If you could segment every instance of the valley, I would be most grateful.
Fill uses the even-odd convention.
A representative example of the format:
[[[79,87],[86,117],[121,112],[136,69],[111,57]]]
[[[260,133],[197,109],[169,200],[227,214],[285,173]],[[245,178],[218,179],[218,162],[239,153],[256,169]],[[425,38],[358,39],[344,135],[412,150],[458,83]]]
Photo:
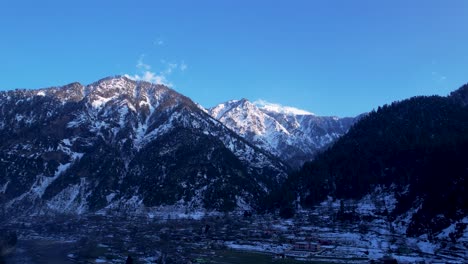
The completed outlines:
[[[417,263],[424,262],[464,263],[468,256],[468,221],[466,203],[466,171],[468,118],[466,108],[467,84],[448,96],[417,97],[383,106],[357,118],[319,117],[307,112],[251,103],[246,100],[234,100],[207,110],[168,87],[118,76],[105,78],[86,86],[78,83],[38,90],[19,90],[0,93],[0,219],[0,229],[18,233],[16,253],[5,258],[4,263],[121,263],[131,256],[135,263],[316,263]]]
[[[358,208],[358,219],[351,221],[339,219],[340,202],[330,200],[311,210],[300,210],[292,219],[283,219],[274,214],[257,215],[244,212],[222,213],[195,212],[178,219],[177,215],[156,216],[151,215],[116,215],[92,214],[80,216],[74,215],[47,215],[32,217],[21,217],[2,223],[1,227],[17,231],[19,239],[16,251],[5,263],[116,263],[122,263],[130,255],[136,263],[297,263],[362,263],[376,262],[394,259],[401,263],[425,263],[429,262],[462,263],[467,257],[468,237],[466,233],[454,243],[444,232],[432,239],[424,236],[417,238],[409,238],[403,233],[404,229],[395,222],[388,222],[389,216],[378,213],[373,204],[365,200],[354,203]],[[301,245],[314,245],[306,250]]]
[[[0,264],[433,264],[468,264],[468,52],[467,1],[216,1],[88,1],[3,1],[0,10],[0,73]]]

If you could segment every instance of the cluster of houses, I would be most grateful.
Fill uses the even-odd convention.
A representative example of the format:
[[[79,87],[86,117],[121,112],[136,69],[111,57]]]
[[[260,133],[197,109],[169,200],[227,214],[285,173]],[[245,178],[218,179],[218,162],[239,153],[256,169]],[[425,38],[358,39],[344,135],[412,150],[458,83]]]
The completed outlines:
[[[328,240],[319,234],[316,229],[311,228],[309,219],[295,219],[293,223],[270,216],[245,215],[235,216],[224,215],[226,216],[207,217],[200,220],[176,219],[159,222],[154,220],[132,219],[122,219],[114,218],[110,220],[103,217],[80,219],[65,219],[63,223],[59,225],[51,223],[47,224],[47,220],[37,222],[30,228],[24,227],[18,230],[25,234],[29,234],[31,228],[40,233],[76,233],[69,226],[77,228],[86,222],[88,233],[78,233],[87,236],[95,235],[94,239],[98,242],[103,243],[99,239],[108,234],[112,235],[110,240],[106,239],[106,244],[117,254],[129,246],[134,248],[134,257],[142,257],[153,250],[160,251],[159,255],[171,256],[176,259],[190,260],[207,257],[218,250],[226,250],[230,248],[271,254],[272,258],[292,258],[300,260],[309,260],[315,257],[320,257],[334,251],[340,242],[332,239]],[[60,227],[59,230],[51,230],[50,227]]]
[[[221,221],[214,225],[208,234],[206,234],[206,238],[222,244],[226,244],[226,242],[233,243],[240,248],[252,248],[265,253],[271,253],[274,258],[283,258],[306,259],[323,251],[333,248],[332,242],[321,239],[319,239],[313,230],[299,226],[295,224],[287,225],[284,220],[269,218],[264,216],[257,218],[249,214],[244,213],[244,217],[236,219],[234,223],[228,221],[226,222]]]

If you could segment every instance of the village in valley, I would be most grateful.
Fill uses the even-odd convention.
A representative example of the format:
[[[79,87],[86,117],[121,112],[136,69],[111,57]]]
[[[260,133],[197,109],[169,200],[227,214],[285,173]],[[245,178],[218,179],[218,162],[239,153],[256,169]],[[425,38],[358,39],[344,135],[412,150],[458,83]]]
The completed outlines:
[[[463,248],[456,248],[461,244],[453,244],[449,250],[437,249],[437,245],[422,238],[417,239],[407,238],[391,225],[383,214],[367,221],[343,219],[339,201],[327,204],[323,204],[314,210],[299,210],[292,219],[283,219],[274,214],[257,215],[249,211],[240,211],[235,213],[187,214],[177,215],[165,214],[129,215],[119,215],[99,214],[82,216],[56,215],[46,215],[24,218],[18,218],[14,221],[2,224],[3,228],[16,231],[18,235],[18,244],[15,252],[11,257],[15,262],[36,260],[32,263],[48,263],[47,259],[57,259],[62,263],[122,263],[130,256],[137,263],[425,263],[428,259],[450,263],[459,263],[466,257]],[[351,208],[347,205],[347,210],[362,211],[362,208]]]
[[[33,222],[27,221],[16,223],[8,228],[17,230],[20,240],[17,247],[16,257],[47,258],[52,257],[46,252],[58,246],[65,251],[58,258],[64,258],[71,263],[80,263],[85,260],[91,263],[121,263],[129,255],[139,263],[222,263],[223,255],[238,252],[237,257],[242,258],[242,253],[257,253],[272,261],[286,260],[335,262],[336,259],[346,260],[346,263],[368,263],[368,252],[361,250],[345,257],[337,257],[339,248],[349,246],[347,242],[337,238],[320,236],[317,229],[307,226],[296,226],[292,220],[273,219],[265,216],[233,216],[227,215],[209,216],[199,220],[187,219],[144,220],[131,218],[115,218],[109,219],[105,216],[97,215],[83,218],[69,218],[64,216],[57,219],[46,217],[37,217]],[[23,253],[29,254],[35,252],[32,256],[19,256]]]

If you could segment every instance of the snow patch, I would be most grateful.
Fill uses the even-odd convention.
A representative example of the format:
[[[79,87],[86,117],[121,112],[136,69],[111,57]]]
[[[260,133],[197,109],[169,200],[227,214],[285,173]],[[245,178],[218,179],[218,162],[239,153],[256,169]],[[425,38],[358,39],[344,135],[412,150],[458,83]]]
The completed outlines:
[[[434,254],[438,246],[434,244],[427,241],[419,241],[418,240],[417,245],[421,252],[427,253],[430,254]]]
[[[252,207],[244,200],[245,199],[239,196],[236,196],[236,202],[237,208],[241,210],[248,211],[252,210]]]
[[[42,196],[49,185],[65,172],[71,165],[71,163],[68,163],[64,164],[60,164],[57,169],[53,177],[48,177],[43,175],[39,175],[36,180],[30,191],[40,197],[42,197]]]
[[[11,182],[9,181],[7,181],[4,185],[0,187],[0,193],[5,193],[9,183]]]
[[[258,100],[254,102],[256,106],[267,111],[283,114],[290,115],[314,115],[314,114],[305,110],[299,109],[294,107],[284,106],[283,106],[279,104],[270,103],[264,100]]]
[[[68,212],[80,214],[87,212],[86,198],[89,196],[89,193],[86,193],[86,185],[87,185],[86,181],[83,177],[79,183],[68,187],[64,189],[58,194],[51,199],[51,200],[46,203],[48,208],[58,212]]]
[[[99,96],[95,96],[97,97],[96,99],[92,101],[91,105],[95,108],[99,108],[106,104],[108,102],[112,100],[114,98],[112,97],[106,98]]]
[[[113,200],[116,195],[115,193],[112,193],[106,196],[106,201],[109,203]]]

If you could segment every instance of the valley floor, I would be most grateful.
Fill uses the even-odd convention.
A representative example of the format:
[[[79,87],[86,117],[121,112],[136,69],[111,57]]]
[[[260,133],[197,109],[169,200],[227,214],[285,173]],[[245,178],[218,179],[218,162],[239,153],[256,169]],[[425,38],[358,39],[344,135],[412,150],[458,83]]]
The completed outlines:
[[[468,243],[466,231],[456,244],[442,238],[429,241],[426,237],[408,238],[401,234],[400,230],[382,219],[376,218],[366,222],[345,222],[334,219],[334,214],[326,210],[335,210],[329,205],[323,205],[311,211],[300,211],[294,219],[284,220],[271,215],[266,215],[245,217],[241,215],[227,214],[218,214],[195,219],[159,219],[142,216],[128,217],[105,215],[69,216],[40,216],[14,219],[3,223],[0,227],[16,231],[19,238],[15,253],[3,261],[7,263],[124,263],[129,255],[134,259],[134,263],[368,263],[373,261],[378,263],[384,259],[394,259],[401,263],[464,263],[468,261],[467,249]],[[305,245],[308,250],[298,250]]]

